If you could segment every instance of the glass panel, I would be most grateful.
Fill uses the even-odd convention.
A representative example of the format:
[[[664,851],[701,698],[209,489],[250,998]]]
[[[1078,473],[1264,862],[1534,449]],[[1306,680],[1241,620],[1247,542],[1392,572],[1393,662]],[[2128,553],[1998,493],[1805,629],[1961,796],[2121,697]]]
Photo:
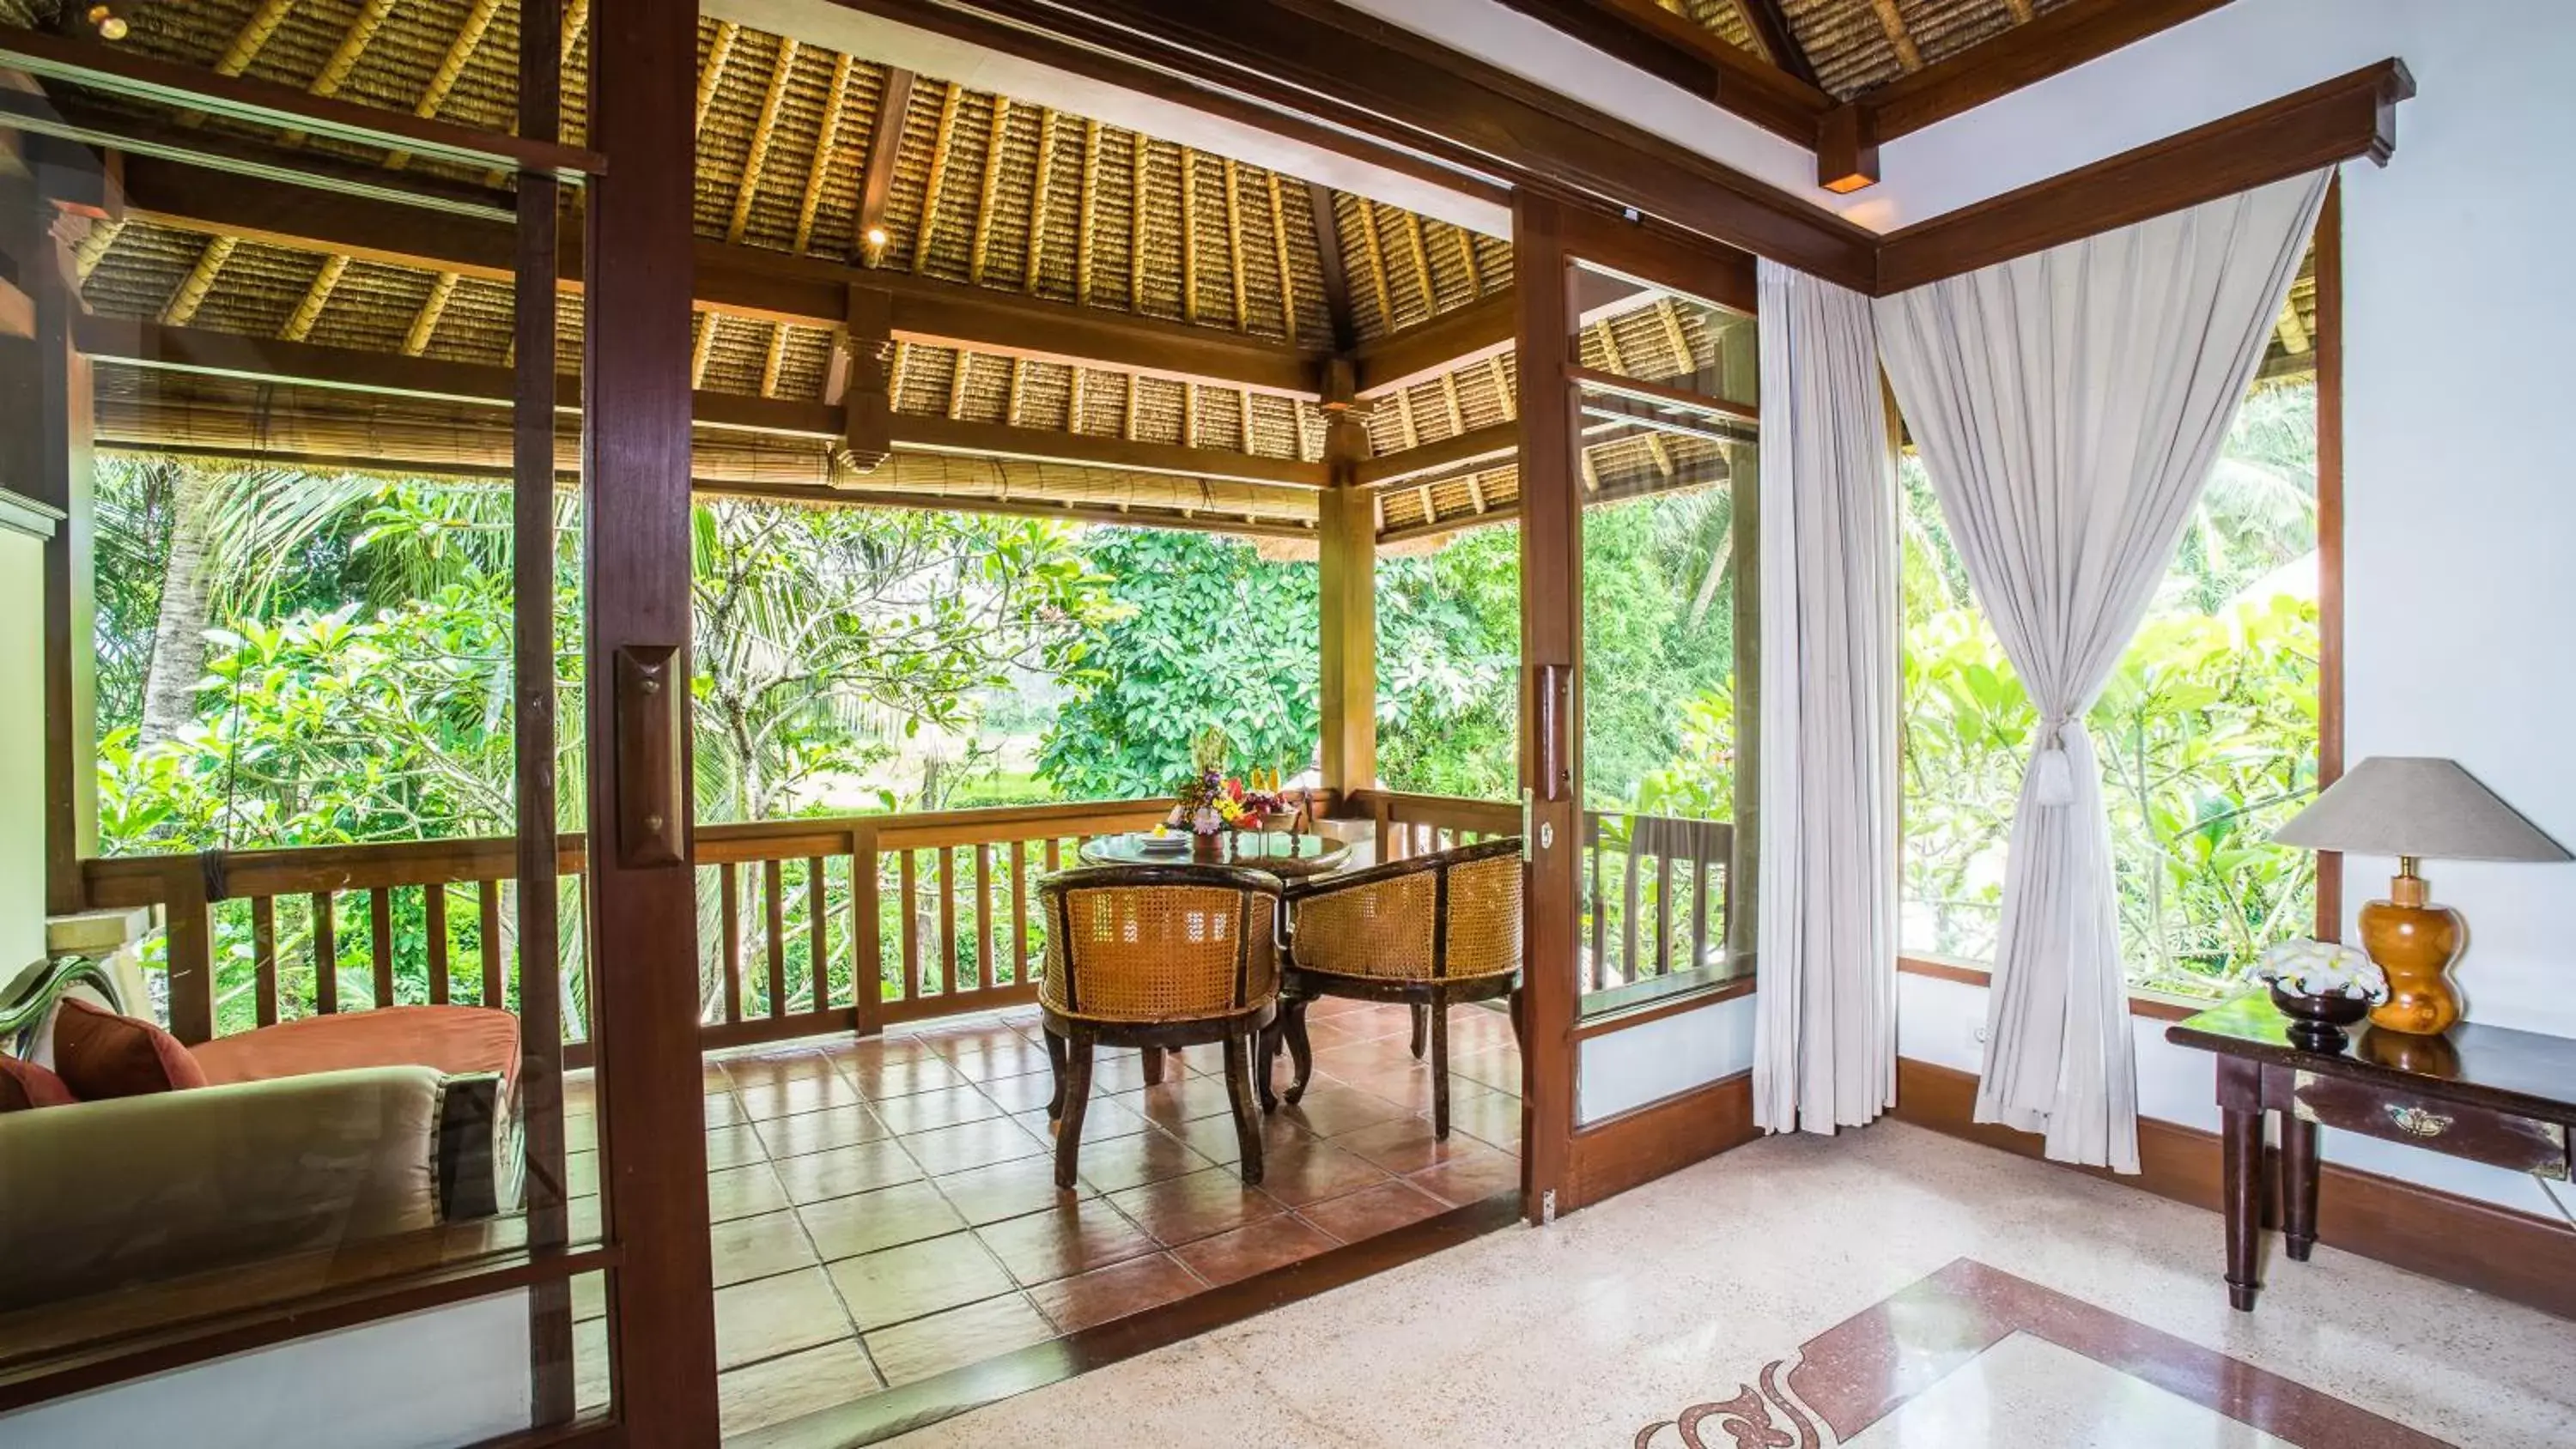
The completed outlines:
[[[2314,793],[2318,738],[2315,393],[2312,376],[2258,383],[2241,410],[2149,613],[2087,721],[2103,761],[2117,872],[2124,954],[2133,985],[2192,994],[2215,994],[2268,943],[2307,932],[2314,913],[2314,856],[2268,843],[2268,834]],[[1902,945],[1911,952],[1989,961],[1994,950],[2009,832],[2034,721],[2028,699],[1974,598],[1918,455],[1902,461],[1906,629],[1903,712],[1904,847]]]
[[[1734,702],[1740,631],[1753,628],[1754,613],[1736,589],[1739,539],[1737,484],[1753,487],[1759,473],[1750,408],[1703,406],[1587,382],[1581,390],[1584,436],[1579,485],[1585,490],[1583,553],[1584,624],[1582,950],[1585,1011],[1600,1012],[1751,969],[1729,952],[1739,723]],[[1668,298],[1631,310],[1656,311]]]
[[[1674,395],[1749,408],[1758,398],[1757,327],[1754,317],[1625,276],[1590,263],[1578,262],[1574,272],[1580,366],[1596,374],[1628,381],[1641,396]]]
[[[601,1221],[590,1081],[547,1087],[565,1047],[584,1055],[588,1005],[578,874],[561,878],[556,954],[534,959],[521,926],[514,714],[513,295],[507,279],[338,251],[239,221],[258,196],[292,197],[298,219],[346,206],[398,228],[453,213],[398,200],[400,192],[510,199],[481,174],[427,159],[395,171],[376,150],[213,118],[182,127],[168,108],[49,85],[25,174],[0,180],[0,275],[28,304],[40,341],[0,352],[0,391],[11,399],[6,482],[60,513],[74,567],[48,574],[43,544],[10,532],[1,546],[0,733],[0,826],[15,879],[0,914],[0,1053],[47,1105],[0,1115],[0,1373],[29,1374],[130,1335],[225,1329],[311,1297],[525,1260],[532,1247],[596,1245]],[[353,1331],[475,1337],[477,1394],[500,1353],[517,1420],[498,1423],[457,1395],[458,1418],[422,1417],[420,1442],[477,1441],[527,1425],[530,1299],[567,1291],[556,1283]],[[557,824],[582,828],[579,518],[563,492],[540,548],[555,637]],[[39,741],[49,694],[74,722],[87,891],[97,912],[48,928],[42,886],[48,764]],[[154,129],[266,169],[258,176],[139,156],[125,174],[132,214],[110,215],[92,145]],[[202,7],[160,7],[134,24],[130,44],[165,59]],[[76,659],[47,663],[40,620],[64,607],[87,636]],[[485,110],[512,60],[499,40],[473,76]],[[535,1352],[570,1372],[571,1316]],[[292,1339],[259,1349],[262,1363],[314,1366]],[[572,371],[578,315],[568,298],[558,317]],[[114,1387],[83,1403],[113,1417]],[[528,1028],[560,1018],[562,1041]]]

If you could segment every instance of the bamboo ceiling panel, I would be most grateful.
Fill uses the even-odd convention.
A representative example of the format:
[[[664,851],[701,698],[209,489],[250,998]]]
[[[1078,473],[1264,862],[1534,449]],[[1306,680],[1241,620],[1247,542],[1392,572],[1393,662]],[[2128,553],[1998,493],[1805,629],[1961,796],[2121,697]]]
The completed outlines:
[[[1919,68],[1956,55],[2021,23],[2017,10],[2043,15],[2068,0],[1810,0],[1781,0],[1784,18],[1824,89],[1846,99]],[[1735,42],[1758,51],[1746,38]],[[1685,11],[1701,8],[1692,0]]]

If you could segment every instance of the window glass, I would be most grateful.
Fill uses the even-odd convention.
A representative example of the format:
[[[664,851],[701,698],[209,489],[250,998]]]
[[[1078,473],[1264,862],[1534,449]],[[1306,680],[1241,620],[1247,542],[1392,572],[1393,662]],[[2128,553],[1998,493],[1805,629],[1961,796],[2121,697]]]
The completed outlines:
[[[2116,861],[2123,949],[2132,983],[2159,989],[2207,993],[2271,942],[2306,932],[2314,914],[2314,856],[2267,840],[2315,791],[2318,738],[2318,587],[2315,390],[2311,379],[2259,384],[2245,401],[2143,624],[2087,721],[2101,758]],[[1902,945],[1912,952],[1979,960],[1993,956],[2010,828],[2036,714],[1975,602],[1918,455],[1902,461],[1905,642],[1902,729],[1904,812]]]

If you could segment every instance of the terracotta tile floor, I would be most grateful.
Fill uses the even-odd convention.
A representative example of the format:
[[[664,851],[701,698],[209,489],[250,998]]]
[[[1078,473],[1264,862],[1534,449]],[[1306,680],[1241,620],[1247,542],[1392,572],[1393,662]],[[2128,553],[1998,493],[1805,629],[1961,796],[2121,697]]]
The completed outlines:
[[[1097,1062],[1076,1193],[1056,1193],[1045,1111],[1050,1078],[1035,1010],[935,1023],[880,1039],[814,1038],[708,1057],[704,1081],[724,1429],[739,1433],[1159,1306],[1472,1202],[1517,1182],[1518,1058],[1503,1014],[1472,1005],[1452,1011],[1452,1139],[1432,1138],[1430,1068],[1410,1057],[1404,1008],[1327,1000],[1311,1009],[1317,1075],[1303,1101],[1265,1120],[1265,1185],[1243,1188],[1217,1050],[1193,1047],[1170,1062],[1162,1085],[1145,1087],[1136,1053],[1104,1051]],[[586,1073],[568,1084],[572,1180],[589,1192],[597,1180]],[[584,1359],[603,1354],[598,1293],[579,1304]]]

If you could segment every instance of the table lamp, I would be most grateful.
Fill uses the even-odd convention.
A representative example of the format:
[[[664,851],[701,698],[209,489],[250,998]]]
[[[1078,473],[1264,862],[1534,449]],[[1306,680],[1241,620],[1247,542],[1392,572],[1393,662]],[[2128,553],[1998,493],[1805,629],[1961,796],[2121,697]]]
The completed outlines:
[[[2388,899],[2369,902],[2358,913],[2363,948],[2388,977],[2390,997],[2370,1013],[2372,1023],[2393,1032],[2436,1036],[2459,1020],[2460,1006],[2445,975],[2463,940],[2464,922],[2456,910],[2428,903],[2426,884],[2417,871],[2418,858],[2549,862],[2568,861],[2571,855],[2448,758],[2372,757],[2354,767],[2272,836],[2279,844],[2399,858]]]

